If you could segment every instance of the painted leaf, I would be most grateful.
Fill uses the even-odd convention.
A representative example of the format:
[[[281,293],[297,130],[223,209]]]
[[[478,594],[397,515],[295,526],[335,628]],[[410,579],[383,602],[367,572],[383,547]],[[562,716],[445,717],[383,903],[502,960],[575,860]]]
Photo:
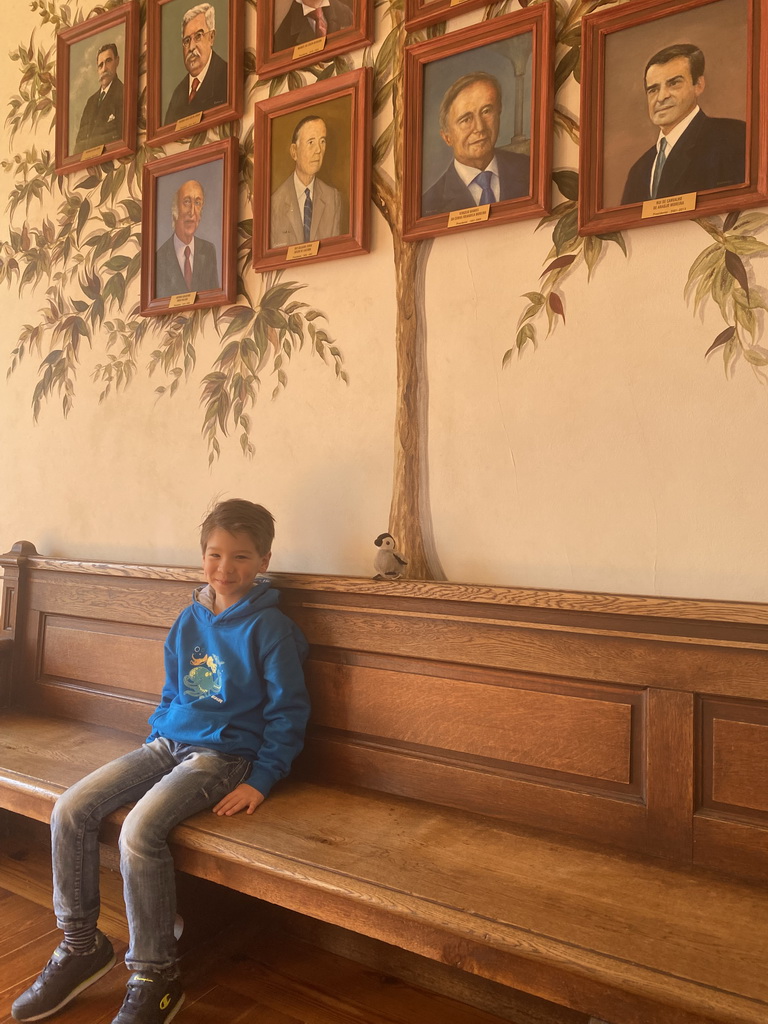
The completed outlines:
[[[723,224],[723,230],[726,232],[734,228],[740,216],[740,211],[732,211],[727,214]]]
[[[729,342],[733,338],[736,329],[735,326],[730,326],[720,333],[716,338],[712,344],[707,350],[705,354],[705,358],[713,351]]]
[[[546,267],[540,276],[544,276],[549,272],[567,267],[571,265],[577,257],[572,254],[559,257],[556,259]]]
[[[744,350],[744,356],[747,361],[753,365],[758,366],[764,366],[768,365],[768,353],[765,352],[757,348],[749,348]]]
[[[560,315],[565,323],[565,316],[563,304],[561,297],[556,292],[552,292],[549,297],[549,305],[555,314]]]
[[[567,80],[579,67],[581,55],[581,51],[579,46],[574,46],[569,49],[556,66],[554,83],[556,93],[565,84]]]
[[[725,251],[725,266],[728,271],[743,289],[747,296],[749,295],[749,284],[746,269],[740,257],[729,250]]]
[[[618,245],[622,250],[626,258],[627,254],[628,255],[625,241],[621,232],[611,232],[613,233],[600,234],[596,236],[603,241],[611,241]]]
[[[579,180],[579,176],[576,171],[568,169],[553,171],[552,177],[559,190],[565,198],[574,202],[578,200]]]
[[[574,244],[578,242],[577,223],[577,210],[573,209],[561,218],[556,225],[552,236],[555,249],[558,255],[574,247]]]

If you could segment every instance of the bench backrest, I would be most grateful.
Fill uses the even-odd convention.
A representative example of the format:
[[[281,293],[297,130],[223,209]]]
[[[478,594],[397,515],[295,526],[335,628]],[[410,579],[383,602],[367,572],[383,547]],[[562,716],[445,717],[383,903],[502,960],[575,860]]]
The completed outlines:
[[[311,729],[297,772],[329,784],[361,786],[487,815],[528,827],[749,877],[768,878],[768,609],[765,605],[674,600],[431,583],[288,574],[274,577],[282,592],[282,608],[301,625],[313,647],[307,671],[313,706]],[[13,668],[1,693],[5,704],[116,727],[142,736],[163,682],[162,645],[168,628],[199,582],[199,570],[50,560],[19,544],[0,560],[5,572],[1,636],[15,636]]]

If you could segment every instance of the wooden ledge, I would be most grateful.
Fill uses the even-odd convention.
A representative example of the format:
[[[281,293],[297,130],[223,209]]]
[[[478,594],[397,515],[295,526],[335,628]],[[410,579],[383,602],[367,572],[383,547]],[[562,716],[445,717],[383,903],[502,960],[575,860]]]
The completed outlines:
[[[301,592],[380,596],[390,598],[419,599],[578,613],[600,613],[604,615],[768,626],[768,604],[709,600],[479,585],[475,584],[416,580],[379,581],[366,577],[280,572],[268,574],[280,588]],[[192,567],[86,561],[48,557],[25,552],[34,545],[23,542],[1,559],[8,558],[15,563],[22,557],[28,570],[161,580],[199,584],[203,582],[201,571]]]

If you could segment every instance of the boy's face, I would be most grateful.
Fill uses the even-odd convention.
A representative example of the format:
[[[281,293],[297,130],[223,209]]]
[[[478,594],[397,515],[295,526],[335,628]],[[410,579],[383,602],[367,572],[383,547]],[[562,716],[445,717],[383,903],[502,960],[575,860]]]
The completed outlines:
[[[222,611],[238,602],[250,591],[255,577],[258,573],[266,571],[270,560],[270,553],[263,555],[257,550],[251,537],[246,532],[231,533],[221,528],[215,528],[209,536],[202,562],[205,579],[212,587],[216,595],[216,612]]]

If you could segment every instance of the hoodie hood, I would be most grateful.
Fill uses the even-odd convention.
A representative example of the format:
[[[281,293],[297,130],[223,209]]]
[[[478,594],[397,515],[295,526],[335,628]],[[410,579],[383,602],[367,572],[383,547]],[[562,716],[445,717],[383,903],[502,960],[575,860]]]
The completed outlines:
[[[214,617],[218,620],[229,620],[233,621],[253,615],[257,611],[276,606],[279,601],[279,594],[272,586],[271,579],[267,577],[259,577],[255,581],[251,590],[239,601]],[[210,616],[214,616],[214,604],[215,590],[210,584],[206,584],[193,590],[192,609],[199,618],[199,611],[203,609],[208,612]]]

